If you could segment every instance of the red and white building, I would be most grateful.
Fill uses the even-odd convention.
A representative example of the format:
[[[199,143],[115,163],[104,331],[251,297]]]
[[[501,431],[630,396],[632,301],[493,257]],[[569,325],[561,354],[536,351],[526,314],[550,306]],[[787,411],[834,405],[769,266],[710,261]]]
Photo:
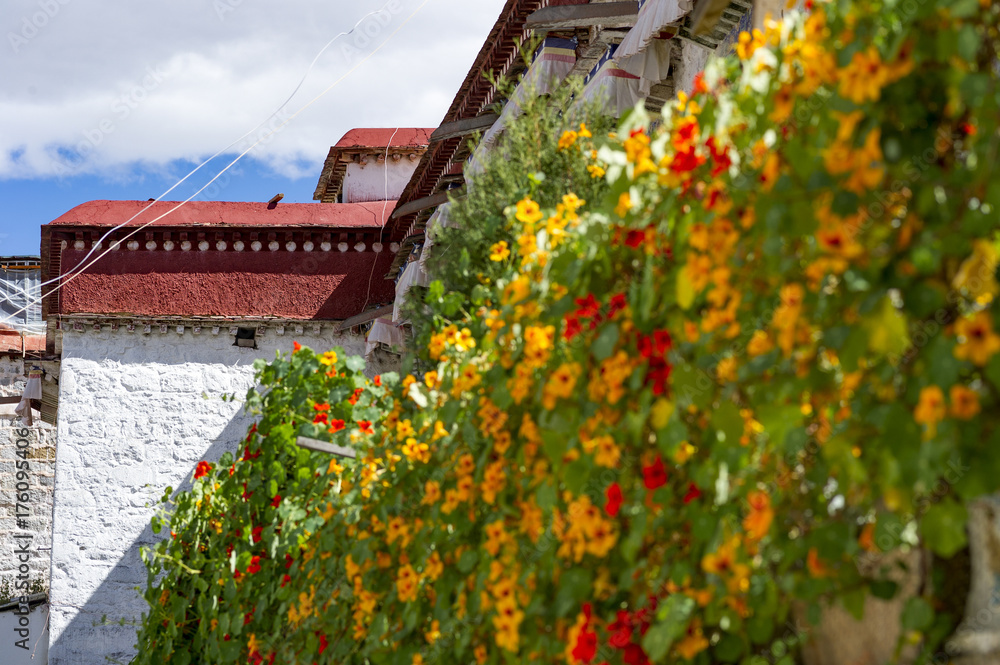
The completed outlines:
[[[49,328],[48,351],[60,358],[59,393],[51,574],[50,664],[93,664],[112,658],[126,663],[134,653],[135,625],[146,606],[134,589],[146,582],[139,551],[156,540],[149,525],[156,503],[166,487],[184,487],[200,459],[213,460],[237,447],[251,422],[240,403],[253,382],[253,361],[291,350],[294,342],[324,350],[339,346],[352,356],[366,353],[365,327],[394,299],[393,284],[383,279],[393,262],[393,249],[383,230],[396,202],[378,198],[397,196],[425,150],[428,130],[354,130],[330,152],[317,195],[336,202],[305,204],[261,203],[94,201],[76,207],[42,228],[42,281],[63,277],[45,288],[44,316]]]

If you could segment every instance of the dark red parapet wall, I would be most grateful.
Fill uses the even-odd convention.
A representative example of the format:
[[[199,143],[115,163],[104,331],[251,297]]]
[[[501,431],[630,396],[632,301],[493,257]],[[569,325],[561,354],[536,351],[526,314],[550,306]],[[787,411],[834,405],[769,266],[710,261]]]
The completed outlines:
[[[273,317],[289,319],[343,320],[362,312],[366,306],[392,301],[395,286],[380,277],[389,269],[393,257],[388,251],[342,252],[335,250],[327,252],[178,252],[113,252],[65,285],[61,290],[60,314],[83,314],[192,317],[203,316],[245,317]],[[63,252],[64,264],[76,266],[86,252],[68,249]]]
[[[177,204],[130,201],[93,201],[77,207],[42,228],[43,282],[63,277],[60,291],[45,286],[44,316],[82,314],[109,316],[275,318],[301,320],[343,320],[394,298],[394,285],[382,279],[394,259],[382,228],[395,202],[356,204],[294,204],[271,206],[261,203],[191,202],[133,235],[135,228],[174,208]],[[98,260],[76,274],[90,251]],[[113,229],[139,213],[135,220],[105,237]]]

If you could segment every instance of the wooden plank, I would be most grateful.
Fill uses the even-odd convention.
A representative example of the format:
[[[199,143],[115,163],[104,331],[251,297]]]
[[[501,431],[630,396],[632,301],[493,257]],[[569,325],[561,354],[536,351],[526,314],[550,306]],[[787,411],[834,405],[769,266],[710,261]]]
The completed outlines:
[[[476,117],[445,123],[438,127],[432,134],[429,140],[431,144],[452,138],[461,137],[490,127],[499,119],[499,115],[490,113]]]
[[[354,450],[334,444],[306,437],[301,436],[297,438],[297,446],[313,451],[326,453],[345,458],[356,459],[357,455]]]
[[[355,326],[367,323],[383,316],[392,315],[394,305],[386,305],[386,306],[351,317],[337,324],[335,329],[335,333],[339,333],[340,331],[349,329]]]
[[[413,201],[396,208],[393,212],[390,218],[394,220],[423,210],[441,205],[449,201],[449,195],[446,191]]]
[[[556,30],[570,28],[600,26],[609,27],[633,27],[638,17],[638,2],[606,2],[604,3],[559,6],[542,8],[532,13],[527,19],[526,28],[530,30]]]

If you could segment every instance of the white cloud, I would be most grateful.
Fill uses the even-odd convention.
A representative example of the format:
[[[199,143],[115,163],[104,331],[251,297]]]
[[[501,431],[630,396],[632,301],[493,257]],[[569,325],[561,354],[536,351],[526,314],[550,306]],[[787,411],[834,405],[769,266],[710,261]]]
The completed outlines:
[[[388,6],[388,17],[367,20],[356,34],[338,41],[321,57],[286,112],[289,116],[341,77],[347,78],[251,154],[285,176],[314,176],[329,147],[350,128],[361,126],[437,126],[505,2],[499,0],[464,0],[427,0],[404,0],[288,0],[264,3],[260,0],[174,0],[162,4],[129,0],[6,0],[0,27],[0,128],[0,178],[43,177],[68,173],[114,174],[131,164],[165,165],[176,159],[196,160],[218,151],[266,118],[289,95],[323,45],[371,11]],[[374,47],[388,38],[387,43],[373,55]]]

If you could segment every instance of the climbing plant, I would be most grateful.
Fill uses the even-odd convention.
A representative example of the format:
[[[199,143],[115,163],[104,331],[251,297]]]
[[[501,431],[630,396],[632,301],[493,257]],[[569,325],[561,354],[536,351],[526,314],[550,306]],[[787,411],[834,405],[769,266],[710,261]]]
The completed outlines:
[[[481,196],[456,202],[456,217],[468,229],[490,218],[489,233],[446,233],[442,246],[465,263],[441,270],[420,304],[420,334],[412,355],[421,375],[364,377],[362,360],[302,348],[259,367],[261,390],[247,401],[260,420],[237,455],[198,465],[193,489],[173,497],[157,523],[171,534],[149,552],[148,615],[139,636],[139,662],[568,663],[760,662],[793,612],[815,621],[824,602],[835,598],[858,615],[867,596],[892,597],[895,585],[859,572],[858,559],[920,544],[947,558],[965,546],[966,501],[997,489],[1000,472],[1000,338],[995,304],[1000,187],[992,176],[998,148],[997,7],[977,0],[854,3],[844,0],[816,5],[739,38],[734,57],[716,60],[668,107],[654,130],[640,109],[609,134],[540,104],[519,120],[526,128],[544,121],[546,160],[514,141],[486,165],[514,187],[486,210]],[[922,646],[925,662],[955,625],[930,593],[907,601],[901,639]],[[332,457],[295,447],[301,434],[354,448],[357,459]]]

